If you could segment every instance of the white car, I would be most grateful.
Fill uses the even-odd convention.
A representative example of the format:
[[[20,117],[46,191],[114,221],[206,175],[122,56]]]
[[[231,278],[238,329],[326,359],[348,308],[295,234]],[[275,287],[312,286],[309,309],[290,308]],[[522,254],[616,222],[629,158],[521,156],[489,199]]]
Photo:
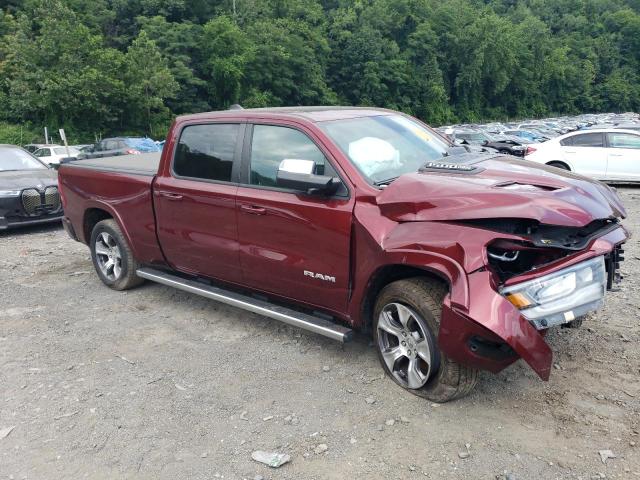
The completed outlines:
[[[57,145],[49,145],[35,151],[33,154],[43,162],[50,165],[58,165],[61,159],[69,157],[76,158],[80,154],[79,150],[73,147],[69,147],[69,152],[67,153],[66,147]]]
[[[640,132],[631,130],[619,129],[591,129],[568,133],[542,143],[528,146],[525,155],[525,159],[539,163],[550,165],[600,180],[612,182],[618,181],[625,182],[640,182]]]

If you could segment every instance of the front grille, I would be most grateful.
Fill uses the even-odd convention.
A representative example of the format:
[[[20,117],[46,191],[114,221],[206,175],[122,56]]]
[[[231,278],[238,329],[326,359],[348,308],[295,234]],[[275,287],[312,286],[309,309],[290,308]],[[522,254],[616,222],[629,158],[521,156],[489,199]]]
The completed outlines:
[[[32,215],[37,213],[41,206],[41,196],[39,191],[35,189],[28,189],[23,191],[21,195],[23,208],[28,215]]]
[[[35,189],[26,189],[22,191],[21,196],[22,205],[26,214],[29,216],[38,216],[45,215],[57,212],[61,206],[59,193],[57,187],[53,186],[49,186],[42,192]]]
[[[44,196],[45,198],[45,206],[52,211],[58,210],[60,206],[60,196],[57,187],[51,186],[46,188]]]

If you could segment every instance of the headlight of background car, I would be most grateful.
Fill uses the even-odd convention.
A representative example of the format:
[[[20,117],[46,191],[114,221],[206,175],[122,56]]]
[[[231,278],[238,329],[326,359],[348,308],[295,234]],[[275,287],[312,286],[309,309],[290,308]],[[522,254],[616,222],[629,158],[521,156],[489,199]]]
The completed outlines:
[[[548,275],[501,289],[500,293],[506,297],[512,304],[522,311],[522,315],[540,329],[546,328],[568,322],[602,306],[604,296],[606,289],[606,278],[604,262],[604,257],[600,256]]]
[[[20,190],[0,190],[0,198],[5,197],[18,197],[20,194]]]

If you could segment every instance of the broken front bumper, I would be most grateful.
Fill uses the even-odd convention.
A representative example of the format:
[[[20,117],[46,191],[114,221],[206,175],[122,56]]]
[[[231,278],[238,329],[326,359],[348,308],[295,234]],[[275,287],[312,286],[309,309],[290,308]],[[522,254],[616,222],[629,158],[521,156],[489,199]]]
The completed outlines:
[[[511,302],[500,292],[491,273],[486,270],[479,270],[468,275],[469,303],[467,307],[451,304],[449,297],[445,300],[442,315],[439,336],[439,344],[442,351],[453,360],[463,364],[494,372],[498,372],[520,358],[524,359],[543,380],[548,380],[552,363],[552,351],[544,340],[545,330],[540,330]],[[557,263],[509,280],[505,285],[506,289],[530,282],[581,270],[581,264],[605,262],[607,287],[612,287],[607,280],[619,278],[620,245],[628,239],[628,234],[622,226],[591,242],[588,248]],[[576,316],[584,314],[581,310],[571,310],[577,306],[567,303],[566,309],[559,311],[562,319],[567,311]],[[568,313],[566,319],[570,318],[572,314]]]

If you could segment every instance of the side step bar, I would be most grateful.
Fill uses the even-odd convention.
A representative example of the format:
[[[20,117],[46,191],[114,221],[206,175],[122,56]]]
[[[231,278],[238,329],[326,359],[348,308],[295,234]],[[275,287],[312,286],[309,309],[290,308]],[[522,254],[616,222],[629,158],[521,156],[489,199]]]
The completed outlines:
[[[214,300],[280,321],[293,326],[313,332],[344,343],[352,339],[353,331],[346,327],[335,324],[323,318],[302,313],[285,307],[277,306],[263,300],[257,299],[231,291],[184,278],[152,268],[143,267],[137,270],[136,274],[142,278]]]

